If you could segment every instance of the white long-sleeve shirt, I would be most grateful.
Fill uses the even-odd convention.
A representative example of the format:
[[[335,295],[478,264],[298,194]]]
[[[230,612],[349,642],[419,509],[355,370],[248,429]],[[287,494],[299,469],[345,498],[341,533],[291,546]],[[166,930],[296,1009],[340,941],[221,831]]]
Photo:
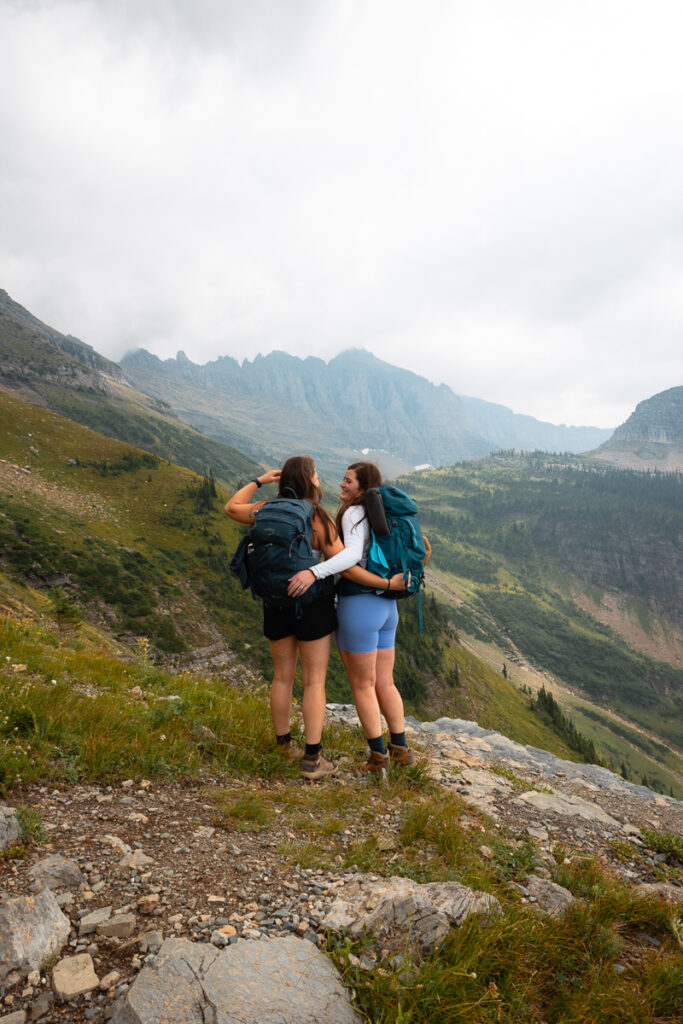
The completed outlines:
[[[344,549],[329,559],[310,567],[316,578],[320,580],[345,570],[358,564],[365,568],[370,539],[370,531],[365,509],[363,505],[352,505],[344,513],[342,519],[342,529],[344,545]]]

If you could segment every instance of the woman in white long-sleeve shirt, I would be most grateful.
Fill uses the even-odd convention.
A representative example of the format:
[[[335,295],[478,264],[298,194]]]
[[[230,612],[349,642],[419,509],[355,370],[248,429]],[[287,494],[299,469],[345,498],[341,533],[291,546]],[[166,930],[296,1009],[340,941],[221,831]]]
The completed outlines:
[[[348,675],[360,721],[369,746],[369,754],[361,769],[377,773],[392,763],[413,764],[414,756],[406,742],[403,702],[393,678],[395,636],[398,620],[397,605],[387,591],[404,588],[403,579],[394,577],[377,590],[341,579],[338,590],[337,615],[338,621],[337,644]],[[342,504],[337,515],[337,528],[344,544],[344,551],[292,578],[293,588],[344,570],[355,564],[365,568],[370,540],[370,532],[365,503],[366,490],[382,485],[381,473],[373,462],[359,462],[349,466],[340,487]],[[381,714],[386,720],[390,734],[388,751],[382,732]]]

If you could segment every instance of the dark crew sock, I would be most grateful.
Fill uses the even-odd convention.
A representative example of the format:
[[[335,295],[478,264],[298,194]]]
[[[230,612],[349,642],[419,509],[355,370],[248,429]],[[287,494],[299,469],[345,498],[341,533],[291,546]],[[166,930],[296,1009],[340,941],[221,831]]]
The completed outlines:
[[[407,742],[405,732],[404,730],[403,732],[394,734],[395,733],[390,733],[390,738],[392,745],[397,746],[407,747]]]
[[[381,735],[374,739],[367,739],[368,745],[371,751],[376,752],[383,754],[387,752],[383,735]]]
[[[291,741],[291,732],[287,732],[286,734],[278,735],[276,733],[276,743],[279,745],[288,745]]]
[[[313,744],[306,743],[304,756],[307,758],[313,758],[317,757],[321,750],[321,743]]]

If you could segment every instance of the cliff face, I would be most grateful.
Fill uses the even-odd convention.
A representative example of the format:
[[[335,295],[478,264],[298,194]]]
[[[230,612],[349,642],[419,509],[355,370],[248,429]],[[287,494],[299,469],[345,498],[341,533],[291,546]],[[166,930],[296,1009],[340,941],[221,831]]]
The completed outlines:
[[[613,442],[630,442],[639,443],[648,442],[671,445],[683,445],[683,387],[674,387],[638,404],[634,412],[624,424],[617,428],[612,438]]]
[[[134,387],[168,401],[184,419],[211,435],[235,443],[241,434],[248,445],[260,447],[278,458],[304,447],[312,452],[325,468],[338,468],[365,449],[390,453],[407,469],[424,464],[439,466],[482,456],[501,447],[580,451],[601,442],[608,432],[590,428],[558,427],[516,414],[502,406],[475,399],[461,398],[445,385],[436,386],[423,377],[391,365],[362,350],[348,350],[327,363],[317,358],[300,359],[279,351],[241,364],[227,356],[197,367],[181,351],[175,359],[162,362],[143,350],[128,355],[121,361],[124,371]]]
[[[586,582],[610,593],[630,594],[645,601],[654,612],[678,626],[683,614],[683,552],[679,541],[660,530],[650,532],[637,522],[629,522],[625,515],[610,529],[610,524],[599,520],[592,524],[584,522],[580,534],[573,528],[575,524],[562,517],[549,516],[540,520],[533,535],[538,547],[552,555],[565,570]]]
[[[5,290],[0,289],[0,379],[11,385],[22,384],[30,388],[31,382],[38,379],[57,384],[109,393],[112,382],[123,382],[124,378],[119,365],[97,354],[94,349],[73,337],[64,335],[44,324],[12,299]]]
[[[279,351],[240,364],[227,356],[202,366],[195,365],[183,354],[163,362],[143,351],[125,356],[121,365],[130,382],[142,391],[167,401],[184,419],[213,436],[234,442],[240,436],[278,459],[297,450],[311,451],[326,468],[338,469],[359,455],[363,448],[388,451],[404,462],[404,468],[426,463],[436,465],[484,455],[496,446],[470,428],[460,400],[448,387],[437,388],[427,380],[383,362],[363,351],[347,351],[328,363],[316,358],[300,359]]]
[[[625,468],[679,472],[683,471],[683,387],[678,386],[660,393],[638,404],[635,410],[626,422],[617,429],[609,440],[590,454],[591,458]]]

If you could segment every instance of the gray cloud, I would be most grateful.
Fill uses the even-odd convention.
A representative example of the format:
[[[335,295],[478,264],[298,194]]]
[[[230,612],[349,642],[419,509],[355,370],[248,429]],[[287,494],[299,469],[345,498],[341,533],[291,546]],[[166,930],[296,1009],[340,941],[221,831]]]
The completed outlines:
[[[678,51],[683,12],[674,0],[580,1],[563,7],[538,0],[407,3],[403,0],[320,0],[300,3],[148,0],[10,3],[0,0],[0,129],[4,143],[0,174],[0,285],[42,318],[115,358],[137,344],[168,357],[182,347],[197,362],[228,353],[242,359],[276,348],[329,358],[345,347],[363,345],[379,356],[470,393],[549,420],[614,426],[648,395],[681,382],[683,227],[683,82]]]

